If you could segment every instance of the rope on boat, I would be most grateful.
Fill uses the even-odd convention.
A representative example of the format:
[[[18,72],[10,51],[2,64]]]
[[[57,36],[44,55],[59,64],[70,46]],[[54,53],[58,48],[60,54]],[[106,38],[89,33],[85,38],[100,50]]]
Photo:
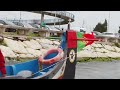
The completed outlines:
[[[32,75],[31,77],[39,73],[40,72],[41,72],[55,65],[59,64],[59,63],[68,59],[70,58],[68,57],[64,58],[66,59],[61,60],[56,63],[49,66],[33,74]],[[77,54],[76,52],[75,54]]]
[[[64,59],[59,61],[56,63],[49,66],[45,68],[40,71],[37,72],[33,74],[32,75],[31,77],[39,73],[40,72],[41,72],[51,67],[60,63],[61,62],[66,60],[67,58],[68,60],[68,57]]]
[[[61,60],[56,63],[49,66],[45,68],[40,71],[37,72],[31,75],[33,76],[39,73],[40,72],[41,72],[55,65],[59,64],[59,63],[68,59],[70,58],[68,57],[64,58],[66,59]],[[76,52],[75,54],[77,54]]]

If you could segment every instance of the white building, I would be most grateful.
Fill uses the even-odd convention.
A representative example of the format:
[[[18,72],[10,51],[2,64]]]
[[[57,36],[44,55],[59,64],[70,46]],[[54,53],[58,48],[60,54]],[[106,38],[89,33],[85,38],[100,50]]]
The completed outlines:
[[[86,28],[76,27],[71,27],[71,30],[74,30],[80,32],[84,32],[85,33],[86,32]]]

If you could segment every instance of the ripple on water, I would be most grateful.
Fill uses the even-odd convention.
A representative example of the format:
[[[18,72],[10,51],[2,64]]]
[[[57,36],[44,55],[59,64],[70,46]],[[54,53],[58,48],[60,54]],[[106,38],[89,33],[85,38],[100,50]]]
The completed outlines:
[[[76,69],[76,73],[75,78],[78,79],[120,79],[120,61],[115,60],[111,62],[86,62],[77,64]]]

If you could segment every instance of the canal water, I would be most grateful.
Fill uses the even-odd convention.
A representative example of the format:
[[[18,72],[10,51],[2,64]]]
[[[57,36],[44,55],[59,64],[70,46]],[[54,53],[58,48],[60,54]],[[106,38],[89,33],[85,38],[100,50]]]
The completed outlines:
[[[78,64],[77,63],[76,70],[75,79],[120,79],[120,60],[114,60],[111,62],[82,62]],[[8,63],[5,64],[10,65],[17,63],[15,61],[11,61]]]
[[[114,60],[111,62],[82,62],[78,64],[77,64],[76,68],[76,72],[75,79],[120,79],[120,61],[118,60]]]

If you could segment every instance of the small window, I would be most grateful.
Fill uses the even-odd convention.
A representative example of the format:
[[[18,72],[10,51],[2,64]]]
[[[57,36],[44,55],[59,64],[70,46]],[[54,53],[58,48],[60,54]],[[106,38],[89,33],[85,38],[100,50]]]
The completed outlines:
[[[24,27],[24,25],[22,23],[18,22],[13,22],[14,24],[20,26]]]
[[[38,26],[34,24],[30,24],[31,26],[35,28],[40,28]]]
[[[0,23],[4,25],[8,25],[2,20],[0,20]]]

